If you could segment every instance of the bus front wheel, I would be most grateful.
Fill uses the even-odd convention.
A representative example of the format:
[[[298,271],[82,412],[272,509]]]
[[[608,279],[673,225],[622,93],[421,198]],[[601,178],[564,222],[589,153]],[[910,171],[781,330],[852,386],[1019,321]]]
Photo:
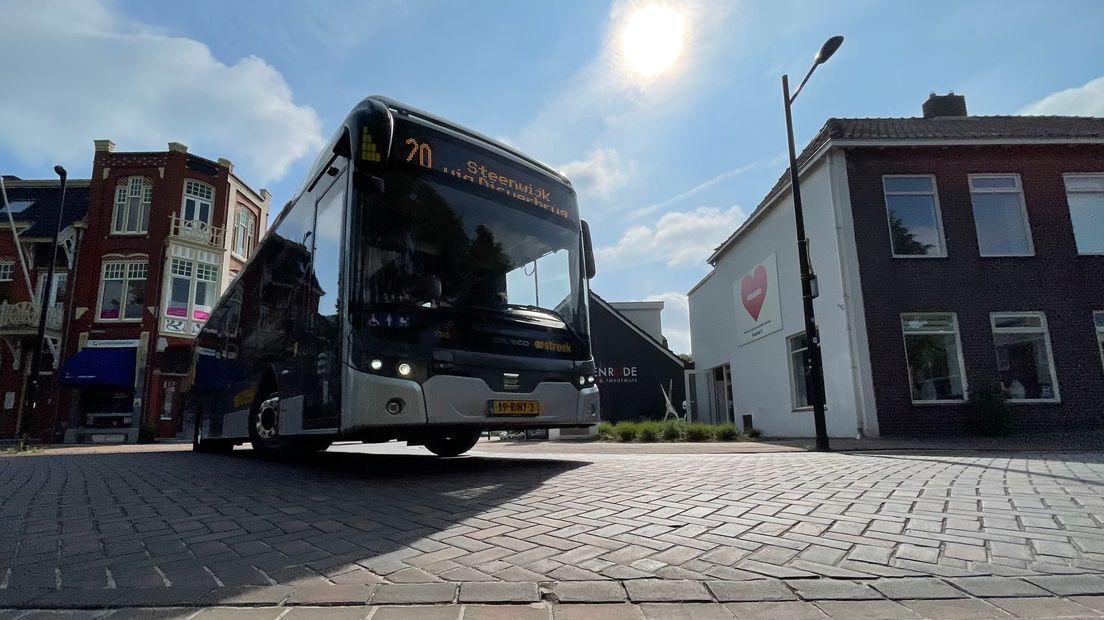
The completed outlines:
[[[250,443],[255,451],[264,456],[275,456],[288,452],[289,441],[279,434],[279,421],[280,405],[279,392],[273,392],[257,404],[251,414],[249,427]]]
[[[234,448],[234,442],[227,440],[212,439],[204,437],[203,426],[203,414],[202,410],[197,410],[196,414],[192,448],[194,452],[214,454],[224,454],[232,452]]]
[[[479,429],[471,430],[456,430],[433,435],[425,439],[424,446],[434,454],[441,457],[452,457],[460,455],[470,450],[477,442],[481,434]]]

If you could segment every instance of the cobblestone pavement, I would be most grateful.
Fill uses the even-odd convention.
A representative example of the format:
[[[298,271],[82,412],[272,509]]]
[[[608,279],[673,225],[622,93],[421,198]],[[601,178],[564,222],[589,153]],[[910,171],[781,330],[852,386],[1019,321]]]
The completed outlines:
[[[226,456],[173,451],[42,454],[0,457],[0,608],[106,608],[157,606],[166,614],[194,615],[198,610],[171,610],[172,605],[281,605],[277,611],[251,608],[249,614],[304,612],[297,604],[447,604],[430,608],[403,607],[404,617],[444,617],[468,603],[464,617],[497,617],[509,607],[478,608],[480,603],[536,605],[509,617],[575,617],[591,608],[574,603],[605,603],[600,612],[628,617],[679,617],[680,608],[647,606],[671,602],[709,605],[686,617],[751,617],[767,608],[792,617],[854,617],[856,600],[878,617],[978,617],[955,608],[978,605],[977,614],[1098,616],[1104,586],[1104,456],[1099,453],[800,453],[733,455],[486,455],[444,460],[359,446],[338,448],[296,463],[265,463],[242,451]],[[387,607],[377,607],[372,619],[387,617]],[[341,608],[353,616],[369,608]],[[0,619],[25,613],[0,611]]]

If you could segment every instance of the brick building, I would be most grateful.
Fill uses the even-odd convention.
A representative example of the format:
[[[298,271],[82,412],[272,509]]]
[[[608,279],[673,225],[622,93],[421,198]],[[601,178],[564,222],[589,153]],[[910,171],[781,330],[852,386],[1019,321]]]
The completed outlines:
[[[933,95],[923,106],[923,118],[830,119],[799,157],[805,218],[821,295],[814,301],[823,349],[830,436],[956,434],[965,431],[962,405],[973,387],[998,383],[1009,397],[1017,429],[1104,427],[1104,118],[967,116],[964,97]],[[710,368],[729,368],[732,386],[727,392],[739,421],[745,417],[771,435],[810,436],[814,430],[805,392],[804,334],[791,194],[786,174],[745,222],[708,259],[714,269],[689,293],[692,345],[701,389],[709,391]]]
[[[61,192],[58,180],[25,180],[6,175],[3,180],[11,212],[11,219],[0,204],[0,439],[17,437],[19,417],[24,405],[24,397],[36,339],[47,270],[53,257],[52,244]],[[36,436],[50,436],[57,423],[55,416],[57,402],[53,379],[60,359],[67,316],[64,311],[73,281],[71,274],[88,204],[88,180],[69,179],[67,188],[57,249],[57,262],[47,304],[45,340],[40,364],[39,407],[50,412],[35,419],[30,433]]]
[[[236,176],[229,160],[212,161],[188,153],[184,144],[170,143],[167,152],[115,152],[110,140],[96,140],[91,180],[82,183],[70,181],[70,193],[77,184],[85,205],[83,238],[76,247],[65,303],[63,349],[56,380],[42,384],[41,393],[53,402],[39,402],[32,434],[46,439],[72,441],[136,441],[142,428],[149,436],[172,437],[182,430],[180,395],[192,355],[193,339],[220,294],[245,263],[265,227],[272,197],[265,190],[254,191]],[[14,428],[2,427],[5,438],[14,435]]]

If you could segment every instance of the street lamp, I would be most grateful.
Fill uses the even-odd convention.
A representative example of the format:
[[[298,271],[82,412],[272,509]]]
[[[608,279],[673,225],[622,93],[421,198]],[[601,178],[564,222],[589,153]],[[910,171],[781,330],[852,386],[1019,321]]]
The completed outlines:
[[[36,394],[39,381],[39,367],[46,326],[50,293],[52,285],[57,254],[57,246],[60,233],[66,191],[67,171],[60,165],[55,165],[54,170],[60,179],[60,199],[58,205],[54,232],[51,247],[51,259],[41,294],[41,299],[35,349],[33,353],[29,384],[24,399],[24,405],[21,409],[22,422],[18,425],[24,438],[23,445],[30,430],[29,426],[34,416],[36,405]],[[28,415],[28,404],[30,409],[30,415]]]
[[[830,451],[823,401],[825,396],[821,350],[818,330],[816,324],[813,303],[818,294],[816,276],[811,267],[808,248],[809,242],[805,232],[791,114],[791,106],[817,67],[827,61],[843,43],[843,36],[834,36],[827,40],[818,52],[810,69],[791,97],[789,90],[788,74],[782,76],[789,155],[789,168],[794,207],[807,346],[806,392],[813,407],[817,451]]]

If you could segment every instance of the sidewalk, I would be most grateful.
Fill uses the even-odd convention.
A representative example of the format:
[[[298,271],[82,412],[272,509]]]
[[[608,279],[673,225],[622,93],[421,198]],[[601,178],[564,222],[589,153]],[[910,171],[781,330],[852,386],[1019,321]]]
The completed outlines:
[[[1053,575],[1022,578],[983,577],[965,578],[890,578],[871,581],[831,580],[680,581],[676,580],[583,581],[551,583],[462,583],[251,587],[204,593],[189,588],[96,590],[96,596],[76,588],[47,592],[23,605],[11,604],[13,593],[0,590],[0,618],[15,618],[31,609],[34,618],[145,618],[287,620],[314,618],[387,620],[395,618],[437,620],[655,619],[892,618],[1104,618],[1104,577],[1093,575]]]

